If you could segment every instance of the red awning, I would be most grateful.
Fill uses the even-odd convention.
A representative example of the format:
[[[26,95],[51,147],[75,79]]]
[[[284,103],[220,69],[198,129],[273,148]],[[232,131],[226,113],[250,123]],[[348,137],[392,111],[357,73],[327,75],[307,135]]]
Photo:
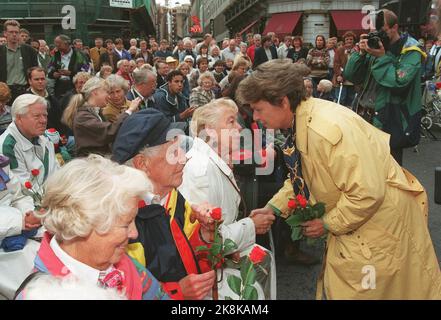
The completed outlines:
[[[277,13],[272,15],[263,33],[265,36],[269,32],[273,32],[277,34],[292,34],[292,33],[300,19],[302,12],[289,12],[285,13]]]
[[[242,30],[240,32],[241,35],[246,32],[250,29],[259,21],[261,20],[259,19],[257,19],[247,26]]]
[[[341,36],[347,31],[352,31],[357,34],[360,34],[364,32],[368,33],[370,30],[364,30],[363,26],[363,22],[368,24],[368,21],[363,21],[366,15],[361,12],[361,10],[347,10],[343,11],[331,11],[331,15],[338,32],[338,35]]]

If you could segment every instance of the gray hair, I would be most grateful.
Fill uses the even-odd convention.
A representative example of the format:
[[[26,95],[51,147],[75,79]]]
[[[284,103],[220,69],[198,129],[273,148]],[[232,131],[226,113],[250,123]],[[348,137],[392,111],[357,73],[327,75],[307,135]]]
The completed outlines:
[[[61,40],[66,44],[70,45],[71,43],[71,38],[69,36],[62,34],[58,35],[57,37]]]
[[[142,171],[123,166],[97,155],[91,155],[87,158],[79,158],[72,160],[48,178],[46,192],[42,205],[47,211],[40,216],[44,225],[48,231],[54,234],[57,240],[61,242],[89,236],[94,230],[100,234],[108,233],[120,217],[126,216],[133,207],[132,198],[143,198],[153,191],[151,182]]]
[[[73,83],[76,84],[76,82],[80,79],[86,79],[86,81],[90,79],[92,76],[91,77],[90,73],[86,72],[78,72],[73,78]]]
[[[46,100],[42,97],[32,94],[24,94],[19,96],[18,96],[12,105],[11,111],[12,119],[15,120],[17,115],[25,115],[29,110],[30,106],[39,103],[44,105],[47,106],[47,104]]]
[[[133,72],[133,75],[134,83],[137,85],[145,83],[148,83],[149,77],[154,78],[155,76],[155,75],[152,71],[147,69],[148,68],[140,68],[140,69]]]
[[[215,127],[219,121],[219,117],[223,114],[224,109],[229,109],[238,112],[238,108],[236,104],[233,100],[225,98],[221,98],[213,101],[201,107],[197,108],[192,117],[190,125],[190,131],[191,135],[196,137],[200,135],[207,125],[210,126]]]
[[[261,35],[260,34],[256,34],[252,37],[255,39],[260,39],[261,41]]]
[[[110,90],[117,88],[121,88],[122,89],[127,93],[129,89],[129,85],[127,81],[128,80],[126,80],[120,76],[115,74],[113,74],[108,77],[107,77],[106,81],[108,85]]]
[[[200,87],[201,85],[203,80],[206,79],[210,79],[212,81],[213,85],[217,84],[216,80],[215,80],[214,76],[211,72],[207,71],[201,74],[200,75],[197,81],[197,83]]]
[[[128,62],[130,61],[126,59],[122,59],[118,61],[117,64],[117,68],[119,69],[124,62]]]

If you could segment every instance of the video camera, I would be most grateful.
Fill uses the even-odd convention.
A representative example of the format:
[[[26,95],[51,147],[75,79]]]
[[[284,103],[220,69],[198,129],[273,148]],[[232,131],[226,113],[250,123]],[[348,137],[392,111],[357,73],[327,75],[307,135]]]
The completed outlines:
[[[386,51],[387,51],[389,46],[390,40],[386,32],[382,29],[384,26],[385,18],[384,20],[384,15],[383,11],[379,11],[376,16],[376,21],[375,28],[376,26],[376,31],[371,32],[367,35],[366,39],[369,41],[367,43],[370,48],[375,49],[379,49],[380,47],[379,43],[381,42]]]

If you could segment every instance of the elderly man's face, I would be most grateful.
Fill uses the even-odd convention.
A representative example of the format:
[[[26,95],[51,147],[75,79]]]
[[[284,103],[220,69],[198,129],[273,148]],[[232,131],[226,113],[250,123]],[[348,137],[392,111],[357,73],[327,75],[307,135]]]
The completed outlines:
[[[149,76],[147,82],[148,83],[143,83],[136,86],[136,88],[141,95],[145,98],[147,98],[151,96],[153,94],[157,87],[157,78],[154,76]]]
[[[135,220],[138,210],[137,204],[139,199],[133,197],[128,204],[130,208],[129,212],[125,215],[120,217],[116,220],[114,225],[108,233],[104,234],[100,234],[94,231],[88,236],[82,244],[81,250],[87,260],[82,262],[98,270],[104,270],[114,264],[117,264],[122,258],[126,251],[129,239],[136,239],[138,235],[137,229],[135,224]]]
[[[138,157],[142,157],[141,161],[134,161],[135,168],[144,171],[154,186],[154,192],[158,194],[166,193],[178,187],[182,184],[183,170],[186,162],[185,151],[179,147],[178,139],[176,139],[158,147],[159,149],[155,155],[148,157],[148,158],[142,155],[138,155]]]
[[[43,104],[38,102],[29,106],[29,109],[27,113],[23,115],[17,115],[15,121],[16,124],[20,131],[26,138],[31,139],[43,135],[46,129],[47,123],[47,107]]]
[[[69,45],[61,39],[58,36],[56,39],[55,37],[54,43],[56,47],[59,51],[64,52],[68,51],[69,47]]]

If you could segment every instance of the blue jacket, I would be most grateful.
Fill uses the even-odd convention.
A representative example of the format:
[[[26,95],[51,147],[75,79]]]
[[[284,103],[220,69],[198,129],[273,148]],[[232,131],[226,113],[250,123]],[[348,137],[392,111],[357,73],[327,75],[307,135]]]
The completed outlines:
[[[168,88],[168,84],[167,84],[157,89],[153,96],[154,102],[154,108],[162,112],[168,118],[173,122],[186,122],[178,116],[180,114],[188,108],[188,101],[183,94],[179,94],[173,97],[169,92]]]

